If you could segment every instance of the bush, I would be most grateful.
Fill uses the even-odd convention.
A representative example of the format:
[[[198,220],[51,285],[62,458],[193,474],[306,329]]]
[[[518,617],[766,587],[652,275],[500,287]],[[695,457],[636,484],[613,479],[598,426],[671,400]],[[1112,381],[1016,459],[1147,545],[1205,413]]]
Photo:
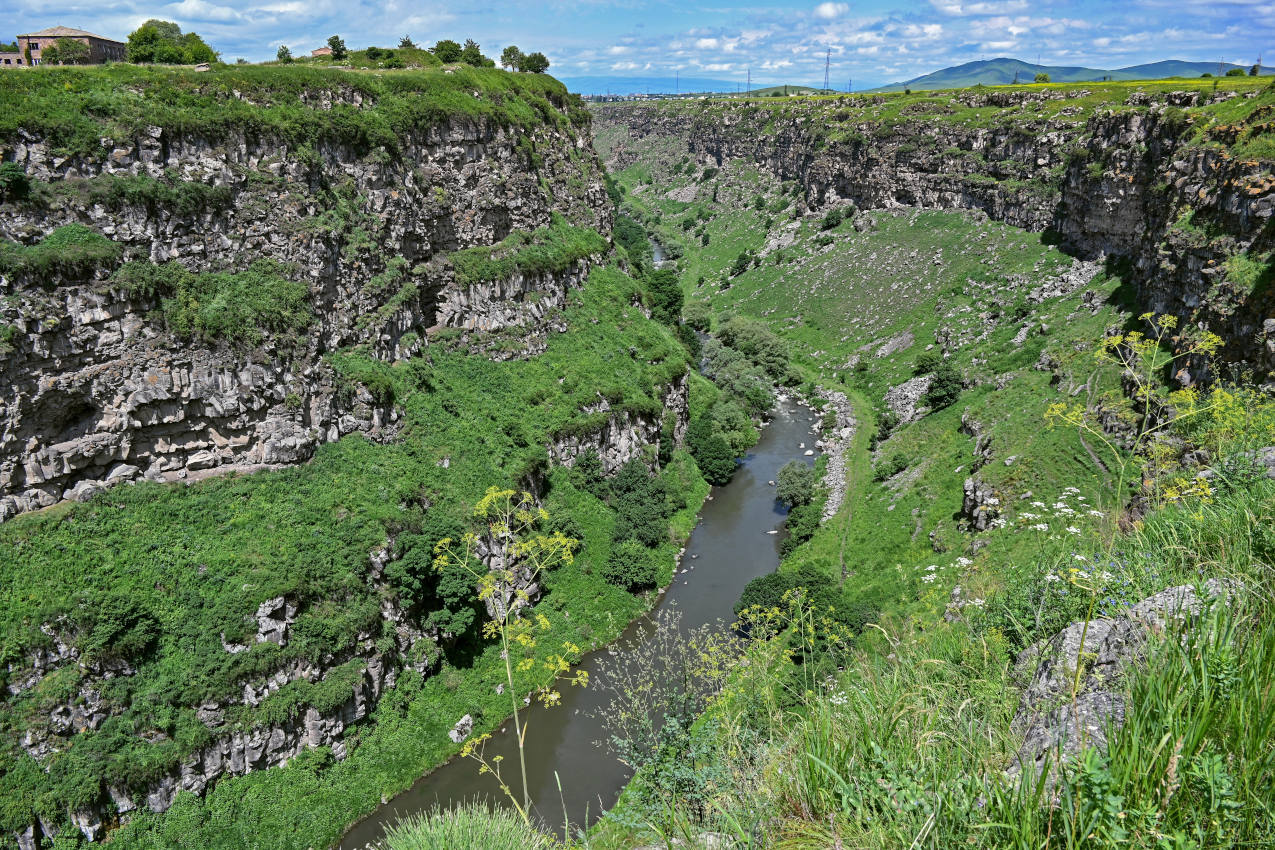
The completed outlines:
[[[668,269],[662,269],[651,272],[645,279],[649,295],[652,318],[666,324],[676,324],[680,319],[683,302],[683,292],[676,272]]]
[[[194,32],[183,34],[176,23],[151,19],[128,36],[127,54],[129,62],[142,64],[155,63],[174,65],[189,65],[217,62],[218,55]]]
[[[635,540],[627,540],[614,546],[600,573],[606,581],[634,592],[655,587],[658,581],[660,554],[658,550],[648,548]]]
[[[467,803],[458,808],[448,809],[435,808],[426,812],[407,816],[387,828],[384,843],[385,850],[550,850],[560,845],[555,840],[528,825],[514,811],[478,803]]]
[[[687,432],[687,445],[703,476],[712,485],[723,485],[728,483],[734,472],[736,465],[736,457],[724,437],[715,427],[710,417],[702,416],[692,422]]]
[[[780,550],[781,557],[786,557],[799,546],[813,537],[814,533],[818,530],[822,516],[822,507],[814,503],[809,503],[796,506],[790,510],[785,520],[784,528],[787,533],[781,543]]]
[[[776,480],[778,499],[790,508],[809,503],[813,496],[815,484],[815,471],[810,465],[798,460],[793,460],[784,465],[779,471]]]
[[[921,354],[917,359],[914,365],[913,374],[918,376],[935,372],[944,361],[940,353],[936,351],[929,351]]]
[[[934,410],[941,410],[951,405],[958,399],[962,389],[962,377],[960,373],[950,362],[944,361],[934,372],[930,387],[925,396],[925,402]]]
[[[844,213],[839,207],[828,212],[824,218],[821,225],[821,229],[826,230],[830,230],[839,226],[842,222],[844,217]]]
[[[33,246],[0,240],[0,272],[18,275],[28,275],[46,284],[55,283],[58,277],[70,279],[74,282],[93,273],[97,269],[111,265],[118,260],[121,252],[120,246],[89,227],[78,223],[64,225],[55,229]]]
[[[0,202],[19,199],[27,195],[30,185],[29,179],[22,166],[15,162],[8,162],[0,163]]]
[[[874,469],[874,479],[878,481],[883,481],[903,471],[910,465],[907,456],[900,451],[897,451],[887,458],[882,460]]]

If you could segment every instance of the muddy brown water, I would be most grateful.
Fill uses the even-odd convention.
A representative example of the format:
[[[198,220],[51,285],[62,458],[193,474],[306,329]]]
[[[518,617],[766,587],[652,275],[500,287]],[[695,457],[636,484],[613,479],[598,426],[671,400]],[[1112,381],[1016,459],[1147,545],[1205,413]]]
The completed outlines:
[[[774,480],[780,467],[794,458],[812,464],[816,458],[804,453],[815,446],[814,413],[791,401],[781,401],[757,444],[725,487],[714,487],[686,547],[678,573],[651,613],[631,623],[617,643],[624,644],[650,636],[652,616],[675,604],[684,629],[720,620],[731,622],[734,605],[747,581],[776,569],[781,534],[767,534],[780,528],[785,511],[775,498]],[[564,686],[561,706],[546,710],[536,704],[525,713],[530,730],[526,737],[528,781],[535,810],[548,826],[561,830],[565,811],[574,828],[591,824],[614,803],[630,776],[626,768],[595,743],[605,737],[600,721],[591,716],[606,697],[601,691]],[[449,807],[475,799],[506,803],[492,775],[480,775],[475,761],[454,757],[352,827],[339,843],[340,850],[360,850],[382,839],[385,827],[403,817],[436,806]],[[518,759],[512,721],[507,721],[487,744],[487,756],[502,755],[507,782],[519,794]],[[581,665],[593,676],[612,650],[604,648],[585,656]]]

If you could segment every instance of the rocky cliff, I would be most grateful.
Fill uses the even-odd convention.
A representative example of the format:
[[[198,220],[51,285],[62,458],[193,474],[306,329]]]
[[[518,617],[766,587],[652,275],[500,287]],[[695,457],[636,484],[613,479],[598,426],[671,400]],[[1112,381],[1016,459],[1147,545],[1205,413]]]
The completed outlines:
[[[736,159],[763,166],[781,180],[798,182],[806,210],[853,205],[862,208],[912,207],[979,210],[993,218],[1026,229],[1056,233],[1079,257],[1115,259],[1144,310],[1173,314],[1220,334],[1226,342],[1224,356],[1239,368],[1269,376],[1275,369],[1275,339],[1268,254],[1275,245],[1275,185],[1270,162],[1231,155],[1225,143],[1269,131],[1269,92],[1108,88],[1097,92],[1077,87],[1039,90],[935,92],[921,97],[882,96],[770,102],[726,100],[684,104],[614,104],[595,108],[595,130],[610,168],[632,165],[640,148],[661,142],[708,168]],[[1227,108],[1247,116],[1225,124],[1208,110],[1234,100]]]
[[[332,351],[359,345],[384,360],[410,356],[443,327],[490,331],[519,325],[533,339],[588,271],[590,257],[578,251],[548,266],[525,267],[515,260],[523,241],[506,246],[513,259],[494,278],[457,271],[452,255],[503,244],[522,234],[574,228],[610,234],[609,206],[581,112],[563,98],[536,127],[520,127],[462,113],[399,133],[395,151],[321,136],[308,146],[236,126],[215,136],[178,125],[148,124],[132,135],[102,135],[98,149],[72,154],[34,128],[0,141],[0,157],[21,166],[32,188],[0,207],[0,234],[18,259],[0,263],[0,519],[67,498],[81,499],[117,482],[143,478],[169,480],[226,469],[293,463],[308,458],[319,444],[359,430],[378,440],[395,434],[393,403],[338,375],[324,359]],[[272,261],[282,277],[305,285],[305,302],[292,334],[267,333],[233,339],[203,329],[173,326],[174,292],[121,285],[117,269],[129,261],[159,265],[174,262],[192,274],[236,273],[259,261]],[[20,252],[51,246],[67,225],[81,225],[107,238],[117,260],[92,264],[22,262]],[[314,114],[370,107],[359,91],[336,88],[304,93]]]

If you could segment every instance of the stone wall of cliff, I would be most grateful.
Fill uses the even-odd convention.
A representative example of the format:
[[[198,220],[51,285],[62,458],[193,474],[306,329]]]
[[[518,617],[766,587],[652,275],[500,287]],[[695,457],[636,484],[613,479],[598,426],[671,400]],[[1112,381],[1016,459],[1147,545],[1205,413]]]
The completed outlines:
[[[238,130],[216,138],[154,124],[131,138],[102,138],[100,151],[68,157],[33,131],[0,143],[0,156],[21,166],[36,189],[29,198],[0,205],[0,238],[32,246],[65,224],[83,224],[112,240],[123,261],[176,262],[193,273],[239,270],[256,260],[272,260],[308,287],[311,320],[298,339],[265,338],[250,346],[176,332],[162,320],[162,296],[128,291],[113,280],[114,264],[85,271],[42,274],[11,268],[0,277],[0,320],[6,333],[0,369],[0,519],[133,479],[172,480],[232,468],[249,468],[305,461],[319,444],[358,430],[378,440],[394,435],[397,414],[362,387],[344,387],[323,356],[340,348],[363,346],[383,360],[409,356],[427,345],[431,331],[446,327],[490,331],[519,325],[532,338],[589,270],[586,256],[550,270],[515,270],[502,280],[464,281],[448,261],[451,254],[564,222],[609,235],[611,211],[585,126],[564,118],[530,130],[483,119],[457,116],[400,139],[398,152],[362,151],[338,141],[309,148]],[[120,190],[104,201],[104,188],[147,186],[213,188],[212,201],[175,206]]]

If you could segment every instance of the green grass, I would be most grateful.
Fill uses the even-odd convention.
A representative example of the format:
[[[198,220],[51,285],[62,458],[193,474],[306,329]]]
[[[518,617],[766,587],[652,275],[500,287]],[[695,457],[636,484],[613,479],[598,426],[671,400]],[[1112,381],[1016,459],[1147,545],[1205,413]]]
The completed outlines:
[[[121,64],[87,68],[39,68],[28,74],[6,76],[0,84],[0,139],[12,142],[22,129],[45,139],[55,153],[101,159],[112,151],[100,141],[103,137],[123,141],[145,136],[148,128],[159,127],[173,135],[201,138],[226,138],[233,134],[271,137],[283,143],[316,151],[321,144],[341,144],[367,155],[379,148],[397,152],[405,139],[452,120],[484,120],[525,129],[544,125],[585,124],[589,116],[559,82],[545,75],[511,74],[495,69],[463,67],[365,73],[310,66],[221,66],[203,73],[188,69],[144,67]]]
[[[566,271],[582,259],[605,253],[609,245],[594,229],[574,227],[556,215],[551,225],[530,233],[516,232],[496,245],[475,247],[455,252],[450,255],[459,284],[470,286],[484,282],[508,279],[518,273],[529,276]]]
[[[390,828],[383,843],[384,850],[549,850],[560,845],[551,838],[526,825],[518,816],[507,809],[493,808],[478,804],[469,804],[450,810],[433,810],[406,818]]]
[[[462,522],[470,505],[492,483],[514,482],[545,465],[545,443],[604,392],[618,410],[655,410],[664,387],[687,369],[686,352],[664,327],[645,318],[634,304],[640,285],[613,269],[595,269],[585,289],[571,294],[565,316],[571,331],[550,337],[548,351],[535,359],[494,363],[480,357],[438,352],[392,367],[351,351],[332,360],[340,375],[396,399],[404,414],[402,439],[380,446],[357,435],[323,446],[306,466],[184,485],[140,484],[113,489],[89,502],[21,516],[0,526],[0,642],[6,667],[50,640],[38,627],[50,621],[93,658],[130,660],[138,673],[113,679],[101,690],[105,707],[116,715],[99,730],[60,740],[44,771],[16,747],[23,730],[47,722],[48,711],[74,694],[84,673],[72,664],[2,705],[0,727],[9,743],[0,777],[2,829],[21,829],[34,812],[61,823],[68,809],[98,798],[108,782],[141,787],[211,738],[193,710],[208,700],[224,699],[296,659],[318,660],[352,650],[364,639],[393,642],[378,609],[382,593],[418,606],[422,619],[441,604],[429,583],[418,592],[392,578],[383,587],[370,581],[369,554],[394,535],[428,534],[427,525],[449,518]],[[434,659],[442,668],[426,680],[410,673],[347,738],[351,757],[335,764],[327,750],[305,754],[288,767],[221,782],[203,799],[183,794],[168,816],[141,815],[113,835],[118,846],[245,847],[270,834],[271,846],[303,848],[328,844],[354,819],[456,750],[445,734],[459,716],[471,713],[483,729],[500,722],[508,705],[491,687],[504,672],[495,650],[478,642],[471,660],[463,652]],[[575,523],[585,544],[574,565],[550,574],[542,610],[561,613],[546,648],[569,639],[587,648],[610,641],[647,603],[594,574],[610,553],[614,514],[602,501],[574,487],[564,469],[549,473],[548,511]],[[228,713],[231,729],[297,715],[307,705],[330,707],[348,694],[352,663],[315,685],[292,684],[255,709]],[[286,647],[253,643],[256,605],[279,594],[297,601],[300,610]],[[706,488],[690,458],[678,451],[665,472],[688,503],[673,519],[675,534],[685,535]],[[252,648],[233,656],[222,649],[221,636]],[[676,545],[672,536],[660,551],[670,562]]]
[[[68,224],[56,228],[36,243],[28,245],[0,239],[0,271],[19,278],[35,280],[44,286],[62,280],[79,281],[99,269],[113,265],[121,256],[121,248],[98,232],[82,224]]]

